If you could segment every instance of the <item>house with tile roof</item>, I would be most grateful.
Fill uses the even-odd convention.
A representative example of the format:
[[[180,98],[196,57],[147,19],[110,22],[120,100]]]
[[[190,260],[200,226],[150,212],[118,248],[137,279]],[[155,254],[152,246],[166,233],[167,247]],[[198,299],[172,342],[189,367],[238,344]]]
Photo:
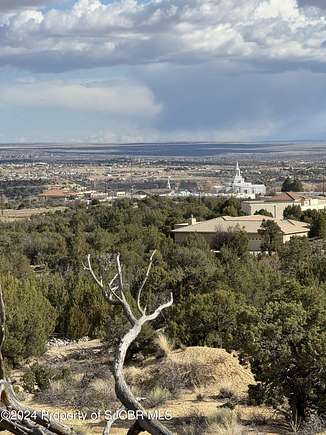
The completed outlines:
[[[301,210],[305,211],[309,209],[316,210],[322,210],[326,209],[326,196],[309,195],[304,193],[292,192],[285,192],[278,195],[266,197],[256,200],[243,201],[241,208],[243,212],[249,215],[254,215],[258,211],[263,209],[271,213],[274,218],[282,219],[284,210],[289,206],[300,206]]]
[[[197,222],[193,217],[190,223],[186,222],[181,224],[177,224],[172,233],[176,242],[181,244],[186,241],[191,234],[201,234],[213,249],[217,232],[233,231],[237,229],[245,231],[247,233],[249,241],[249,250],[253,252],[258,252],[261,250],[262,236],[258,233],[264,220],[272,220],[278,225],[282,234],[282,239],[283,243],[287,242],[293,237],[308,237],[309,231],[309,225],[303,222],[286,219],[277,219],[270,217],[259,215],[253,215],[249,216],[242,216],[238,217],[224,216],[205,221]]]

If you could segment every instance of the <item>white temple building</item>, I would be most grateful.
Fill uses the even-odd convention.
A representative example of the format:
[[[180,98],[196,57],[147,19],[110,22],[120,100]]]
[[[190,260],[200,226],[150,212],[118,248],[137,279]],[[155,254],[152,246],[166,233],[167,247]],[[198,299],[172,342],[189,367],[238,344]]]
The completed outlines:
[[[233,181],[231,185],[231,192],[236,196],[240,198],[250,198],[254,199],[258,195],[266,195],[266,186],[262,184],[253,184],[249,182],[246,182],[241,174],[241,170],[237,161],[236,168],[236,174]]]

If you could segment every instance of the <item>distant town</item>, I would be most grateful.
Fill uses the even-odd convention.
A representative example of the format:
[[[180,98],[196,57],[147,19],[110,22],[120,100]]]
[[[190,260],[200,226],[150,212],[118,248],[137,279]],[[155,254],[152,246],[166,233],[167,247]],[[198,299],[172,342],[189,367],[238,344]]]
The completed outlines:
[[[236,197],[242,201],[241,208],[244,214],[253,215],[261,209],[267,210],[274,218],[282,218],[284,209],[290,205],[300,205],[302,210],[313,209],[320,210],[326,208],[325,189],[325,176],[326,166],[325,162],[312,162],[299,159],[282,161],[245,159],[238,161],[233,158],[208,159],[144,158],[114,157],[91,155],[88,161],[81,161],[79,157],[54,159],[50,156],[43,155],[37,147],[32,151],[29,149],[10,156],[1,154],[2,160],[0,167],[0,194],[1,220],[6,221],[24,218],[47,211],[52,211],[70,204],[81,203],[85,204],[116,201],[126,198],[138,200],[150,196],[183,197]],[[302,193],[280,192],[285,179],[300,180]]]

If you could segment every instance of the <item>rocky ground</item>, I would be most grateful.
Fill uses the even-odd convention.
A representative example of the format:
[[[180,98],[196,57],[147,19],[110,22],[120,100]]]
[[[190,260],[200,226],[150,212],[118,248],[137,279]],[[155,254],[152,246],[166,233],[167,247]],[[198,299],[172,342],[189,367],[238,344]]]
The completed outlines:
[[[143,399],[144,406],[151,411],[159,411],[161,416],[169,418],[166,423],[174,434],[186,435],[213,434],[227,435],[236,434],[276,434],[289,433],[289,429],[277,417],[271,409],[246,405],[248,385],[254,383],[254,378],[249,369],[240,365],[236,355],[229,354],[225,350],[202,347],[194,347],[170,351],[162,355],[145,360],[140,364],[126,366],[125,375],[135,394]],[[99,340],[84,339],[77,342],[55,339],[49,343],[47,353],[37,362],[51,371],[51,386],[45,391],[35,391],[32,395],[23,391],[23,376],[36,361],[31,361],[22,370],[12,373],[23,399],[33,407],[61,418],[81,434],[101,434],[105,423],[104,416],[120,407],[115,397],[113,380],[110,371],[112,355]],[[112,430],[113,435],[126,434],[129,425],[128,421],[116,421]]]

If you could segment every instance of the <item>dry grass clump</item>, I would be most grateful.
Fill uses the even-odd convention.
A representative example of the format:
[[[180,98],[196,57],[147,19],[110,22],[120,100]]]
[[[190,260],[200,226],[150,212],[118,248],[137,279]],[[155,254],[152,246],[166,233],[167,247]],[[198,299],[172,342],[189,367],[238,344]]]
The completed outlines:
[[[326,417],[322,417],[315,415],[313,415],[309,420],[305,422],[302,428],[302,435],[322,434],[326,434]]]
[[[168,359],[159,365],[152,367],[149,372],[149,376],[146,387],[151,389],[156,387],[160,387],[167,390],[172,394],[176,395],[183,390],[193,390],[199,386],[203,387],[208,385],[214,381],[214,367],[213,365],[192,361],[185,363],[178,363]]]
[[[228,409],[218,409],[214,414],[207,417],[195,411],[191,416],[183,419],[183,420],[177,429],[177,435],[200,435],[198,434],[207,435],[239,435],[242,431],[242,427],[239,425],[237,416],[235,412]]]
[[[294,419],[292,418],[287,421],[284,426],[287,432],[295,434],[306,435],[315,435],[319,434],[322,435],[326,434],[326,418],[321,417],[317,415],[312,415],[308,420],[303,423],[298,419]]]
[[[177,422],[176,427],[176,433],[179,435],[193,435],[204,434],[207,430],[208,426],[208,422],[206,417],[197,411],[194,411],[190,416],[182,418],[181,420]]]
[[[117,401],[114,389],[114,381],[113,377],[105,377],[94,375],[89,372],[85,372],[84,374],[77,374],[68,379],[62,379],[51,382],[50,388],[47,390],[37,395],[37,399],[42,402],[64,407],[67,406],[87,411],[111,409],[112,405]]]
[[[218,389],[219,391],[217,397],[219,399],[230,399],[233,401],[238,402],[242,399],[241,398],[236,388],[234,388],[233,384],[229,382],[225,382],[220,384]]]
[[[162,333],[158,333],[158,334],[155,340],[155,343],[158,349],[157,354],[158,358],[165,358],[169,356],[171,354],[173,350],[173,346],[167,336]]]
[[[259,409],[257,409],[251,412],[247,417],[250,422],[256,426],[263,426],[269,424],[271,417],[271,412],[263,408]]]
[[[177,395],[180,391],[188,389],[193,391],[198,387],[204,387],[215,381],[214,372],[214,366],[200,362],[194,361],[179,363],[168,358],[158,363],[156,362],[143,368],[130,367],[125,370],[126,379],[128,383],[140,389],[145,395],[158,388],[168,391],[173,395]]]
[[[85,388],[83,392],[79,401],[79,407],[90,411],[99,409],[103,411],[107,410],[112,408],[112,404],[117,401],[115,393],[114,382],[113,378],[103,379],[98,378],[91,382],[87,388]]]
[[[170,391],[164,388],[159,387],[155,387],[147,396],[144,404],[150,408],[154,408],[163,405],[168,399],[169,401],[172,397]]]
[[[244,433],[243,427],[239,424],[235,422],[233,423],[227,423],[221,426],[215,425],[215,427],[213,426],[208,430],[207,435],[238,435]]]
[[[196,400],[199,401],[203,401],[207,399],[206,393],[203,388],[197,387],[195,387],[193,391],[196,397]]]

